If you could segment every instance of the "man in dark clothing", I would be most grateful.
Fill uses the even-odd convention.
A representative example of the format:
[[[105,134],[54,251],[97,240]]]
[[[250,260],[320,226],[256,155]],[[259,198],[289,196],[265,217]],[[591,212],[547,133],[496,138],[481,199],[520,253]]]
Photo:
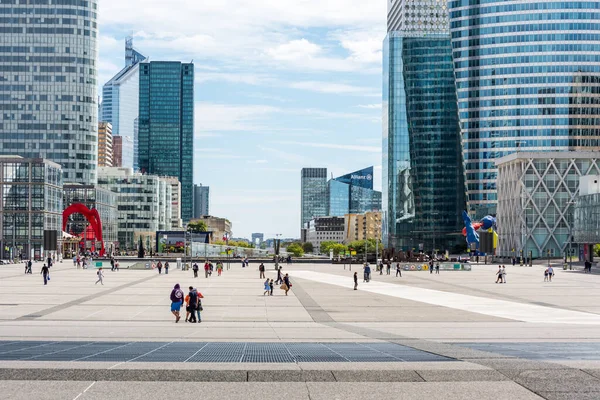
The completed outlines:
[[[43,276],[44,281],[44,285],[47,285],[48,278],[49,274],[49,270],[45,263],[41,270],[40,274],[44,275]]]
[[[32,274],[32,261],[31,259],[27,261],[27,272],[28,274]]]
[[[270,296],[273,296],[274,282],[272,278],[269,283],[270,289]]]
[[[261,263],[259,267],[260,277],[260,279],[264,279],[265,277],[265,267],[263,263]]]
[[[354,282],[354,290],[357,290],[358,284],[358,276],[356,271],[353,276]]]
[[[115,262],[114,258],[111,258],[110,262],[111,264],[111,271],[113,271],[114,273],[115,267]]]
[[[194,263],[192,269],[193,269],[194,277],[195,278],[199,277],[198,276],[199,267],[197,263]]]
[[[188,293],[189,298],[188,309],[190,310],[185,310],[189,312],[190,312],[191,316],[190,317],[189,322],[193,323],[197,323],[196,312],[198,304],[198,296],[197,291],[195,291],[193,287],[190,286],[189,289],[189,295]]]
[[[280,266],[277,273],[277,279],[275,283],[278,284],[284,283],[283,282],[282,273],[282,269]]]
[[[49,256],[47,260],[47,264],[48,268],[52,267],[52,257]]]
[[[162,268],[163,266],[161,261],[159,261],[157,265],[157,267],[159,274],[162,274]]]
[[[398,277],[398,276],[402,277],[401,268],[400,263],[397,263],[396,268],[396,277]]]

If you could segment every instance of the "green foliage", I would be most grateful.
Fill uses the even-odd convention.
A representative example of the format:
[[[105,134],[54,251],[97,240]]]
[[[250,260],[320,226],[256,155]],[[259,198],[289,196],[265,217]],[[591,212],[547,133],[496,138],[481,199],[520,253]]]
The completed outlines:
[[[293,244],[288,245],[286,249],[288,253],[290,253],[294,255],[295,257],[299,257],[303,256],[304,252],[304,251],[301,244],[295,243],[291,243]]]
[[[595,256],[600,257],[600,244],[595,244],[597,245],[594,245],[593,251],[595,255]]]
[[[320,250],[321,254],[322,254],[328,255],[332,249],[333,251],[334,256],[339,256],[337,255],[344,254],[348,249],[348,247],[342,244],[335,242],[331,241],[321,242]]]
[[[350,243],[348,247],[354,251],[356,251],[358,256],[359,255],[364,255],[365,253],[365,240],[361,240],[359,241],[355,241]],[[368,238],[366,248],[367,246],[367,252],[370,253],[375,253],[376,249],[376,241],[373,239],[369,239]]]
[[[314,247],[312,243],[308,242],[304,242],[306,243],[302,243],[302,247],[305,253],[311,253],[314,251]]]
[[[189,232],[198,233],[207,232],[208,228],[205,222],[203,221],[196,221],[198,222],[193,222],[188,224],[188,230]]]

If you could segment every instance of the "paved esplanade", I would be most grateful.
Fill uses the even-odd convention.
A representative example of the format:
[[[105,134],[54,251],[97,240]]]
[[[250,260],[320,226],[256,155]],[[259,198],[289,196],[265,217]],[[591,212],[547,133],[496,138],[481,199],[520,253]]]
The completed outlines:
[[[43,286],[39,264],[34,264],[34,275],[23,275],[23,266],[0,266],[0,391],[2,399],[158,399],[197,396],[207,399],[475,399],[600,399],[600,275],[558,270],[553,282],[544,282],[543,267],[508,267],[507,284],[494,284],[497,266],[475,266],[472,272],[405,272],[401,278],[374,273],[371,283],[363,283],[362,270],[354,265],[351,273],[341,265],[283,265],[294,285],[287,298],[277,285],[273,297],[263,296],[263,284],[255,264],[243,270],[238,263],[220,277],[194,279],[191,271],[171,270],[168,276],[145,270],[105,271],[104,286],[96,285],[96,270],[76,270],[69,261],[53,268],[48,286]],[[197,287],[205,297],[202,324],[176,323],[169,310],[169,294],[175,283]],[[359,271],[359,291],[353,291],[352,272]],[[276,277],[272,265],[268,265],[267,276]]]

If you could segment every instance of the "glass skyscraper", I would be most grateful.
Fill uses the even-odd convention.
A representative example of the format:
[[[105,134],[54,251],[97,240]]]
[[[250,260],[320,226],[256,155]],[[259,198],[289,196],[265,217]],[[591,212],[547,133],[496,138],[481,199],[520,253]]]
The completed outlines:
[[[22,1],[0,1],[0,154],[17,155],[29,158],[47,158],[61,165],[65,182],[96,183],[98,110],[97,81],[98,46],[97,41],[97,0],[62,0],[58,3],[50,0]]]
[[[193,150],[194,128],[194,65],[177,62],[152,62],[140,62],[139,99],[139,128],[138,136],[139,166],[141,172],[155,175],[177,177],[181,183],[181,217],[185,224],[193,217]]]
[[[381,210],[381,192],[373,190],[373,167],[370,167],[330,180],[327,187],[328,201],[328,208],[327,215],[341,217],[347,214],[361,214],[367,212]]]
[[[327,194],[327,168],[303,168],[301,172],[301,227],[304,228],[306,223],[315,217],[327,216],[328,201]]]
[[[445,1],[432,0],[416,2],[405,0],[388,1],[388,34],[384,42],[383,83],[383,241],[386,248],[405,251],[413,249],[429,251],[435,248],[452,250],[454,246],[465,242],[459,235],[462,225],[461,213],[465,206],[465,190],[455,84],[446,5]]]
[[[469,207],[475,217],[496,213],[497,196],[495,159],[517,151],[600,150],[600,106],[600,1],[583,1],[451,0],[449,4],[452,41],[460,117],[462,129]]]
[[[123,140],[121,167],[135,168],[134,162],[135,154],[136,127],[139,110],[139,62],[143,61],[145,57],[133,48],[132,39],[127,37],[125,49],[125,60],[126,66],[103,86],[102,95],[101,115],[99,117],[102,122],[108,122],[112,124],[113,136],[121,136],[129,138],[128,140]]]

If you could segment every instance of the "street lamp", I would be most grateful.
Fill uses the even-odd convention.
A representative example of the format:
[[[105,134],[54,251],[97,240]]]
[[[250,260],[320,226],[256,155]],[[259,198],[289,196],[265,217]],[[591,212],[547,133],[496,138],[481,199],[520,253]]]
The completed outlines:
[[[574,212],[571,212],[572,216],[571,220],[569,224],[569,269],[572,270],[572,232],[574,221]],[[571,201],[567,203],[567,207],[577,204],[577,202],[575,201]]]

